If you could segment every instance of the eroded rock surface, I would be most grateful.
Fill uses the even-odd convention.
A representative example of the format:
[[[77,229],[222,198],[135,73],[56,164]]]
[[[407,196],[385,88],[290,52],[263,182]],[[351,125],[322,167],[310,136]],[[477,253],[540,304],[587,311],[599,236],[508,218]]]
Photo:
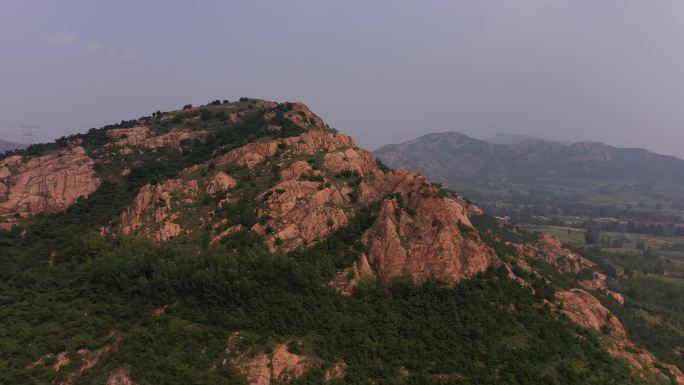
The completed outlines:
[[[108,377],[106,385],[136,385],[137,383],[133,381],[130,377],[129,373],[125,369],[120,369],[115,371],[112,375]]]
[[[273,348],[271,353],[260,352],[252,355],[237,351],[235,344],[242,337],[236,332],[229,339],[226,352],[234,355],[231,362],[239,372],[243,374],[250,385],[270,385],[273,381],[284,382],[289,382],[301,377],[313,368],[325,365],[322,360],[291,352],[286,343],[280,344]],[[330,364],[324,375],[324,381],[345,377],[347,365],[339,361],[339,363]]]
[[[560,291],[556,293],[556,302],[560,305],[562,313],[579,326],[609,335],[611,339],[607,348],[608,352],[613,356],[623,359],[636,371],[642,376],[649,373],[661,380],[668,380],[668,375],[660,368],[666,368],[673,377],[678,385],[684,385],[684,376],[678,368],[672,365],[659,363],[653,354],[638,347],[628,339],[625,329],[619,319],[615,316],[596,298],[586,291],[579,289],[572,289],[567,291]]]
[[[384,200],[376,223],[363,235],[363,241],[368,247],[368,260],[378,276],[386,281],[408,274],[419,284],[432,276],[454,283],[485,271],[495,260],[495,252],[481,241],[474,229],[467,215],[465,202],[458,198],[440,195],[436,188],[428,184],[426,179],[419,175],[403,171],[394,173],[392,184],[395,198]],[[473,230],[464,233],[461,228],[469,228]]]
[[[207,191],[210,195],[214,196],[223,191],[227,190],[236,186],[237,184],[237,180],[223,171],[219,171],[210,179],[207,187]]]
[[[579,289],[573,289],[566,291],[560,291],[556,293],[556,298],[558,303],[562,304],[562,312],[575,323],[585,328],[592,329],[596,331],[605,331],[614,336],[621,338],[626,338],[626,332],[621,322],[606,307],[601,304],[599,300],[586,291]]]
[[[262,218],[269,218],[254,226],[253,231],[265,236],[267,245],[271,251],[279,250],[288,251],[300,246],[311,244],[328,235],[332,230],[348,224],[348,217],[343,208],[348,199],[348,193],[352,190],[347,190],[333,186],[320,188],[321,182],[315,182],[303,180],[287,180],[280,183],[268,191],[260,198],[264,199],[265,205],[257,210],[257,217]]]
[[[348,136],[327,131],[312,130],[306,132],[299,136],[286,138],[278,140],[274,140],[254,142],[232,150],[225,154],[216,158],[214,162],[219,165],[234,163],[240,166],[245,166],[251,169],[263,162],[268,158],[275,156],[279,148],[288,149],[304,154],[312,155],[321,152],[328,152],[347,147],[354,146],[353,140]]]
[[[567,272],[578,273],[584,269],[590,269],[595,267],[595,264],[584,257],[573,252],[561,246],[561,241],[557,238],[549,234],[545,234],[539,239],[537,246],[543,258],[548,262],[558,267],[563,272]]]
[[[177,179],[175,180],[168,180],[160,184],[155,185],[147,184],[141,188],[132,205],[121,214],[121,230],[123,234],[140,234],[161,241],[165,241],[185,233],[183,226],[174,222],[179,216],[175,209],[179,202],[186,199],[191,201],[199,195],[199,186],[196,180],[185,181]]]
[[[22,217],[26,217],[42,213],[53,213],[65,210],[78,199],[87,196],[97,190],[101,182],[94,170],[94,163],[82,147],[78,146],[55,153],[31,158],[24,158],[20,156],[12,156],[0,161],[0,217],[18,215]]]
[[[129,128],[111,129],[106,132],[108,136],[116,140],[115,144],[118,146],[139,146],[151,149],[166,147],[176,147],[180,146],[182,142],[205,136],[209,133],[206,131],[190,131],[177,129],[173,129],[167,133],[156,135],[150,131],[149,127],[140,126]]]

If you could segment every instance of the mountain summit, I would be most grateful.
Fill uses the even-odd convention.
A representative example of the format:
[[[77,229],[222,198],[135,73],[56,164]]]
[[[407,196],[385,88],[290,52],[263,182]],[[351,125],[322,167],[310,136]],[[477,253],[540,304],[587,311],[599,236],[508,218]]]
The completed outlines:
[[[280,383],[473,384],[480,383],[653,384],[684,381],[681,370],[634,344],[619,318],[603,304],[625,302],[621,294],[611,289],[596,263],[561,246],[556,238],[526,232],[487,215],[476,204],[417,173],[402,169],[391,170],[300,103],[281,103],[243,98],[237,102],[217,101],[131,120],[26,149],[0,159],[0,265],[5,329],[0,335],[3,348],[1,382],[15,384],[41,382],[65,384],[147,384],[194,383],[263,385]],[[492,145],[452,133],[447,142],[472,158]]]

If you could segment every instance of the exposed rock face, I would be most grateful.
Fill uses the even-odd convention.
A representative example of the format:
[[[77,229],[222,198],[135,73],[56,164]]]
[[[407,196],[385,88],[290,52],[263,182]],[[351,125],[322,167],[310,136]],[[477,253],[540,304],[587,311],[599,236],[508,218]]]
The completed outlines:
[[[306,373],[312,366],[311,360],[304,356],[298,355],[290,352],[285,344],[281,344],[274,349],[271,360],[272,374],[272,378],[284,381],[290,381],[300,377]]]
[[[76,352],[81,365],[77,369],[73,370],[68,366],[73,362],[68,351],[63,351],[56,355],[55,361],[52,365],[52,369],[56,372],[69,369],[60,385],[71,385],[82,374],[96,365],[103,355],[111,351],[115,347],[112,345],[105,345],[98,349],[94,350],[90,350],[85,348],[81,349]],[[34,367],[42,366],[55,355],[49,352],[33,363]],[[131,382],[115,382],[112,384],[135,385]],[[120,375],[119,380],[123,379]],[[108,380],[107,384],[111,384]]]
[[[624,359],[632,368],[644,376],[644,373],[649,373],[662,380],[667,380],[667,375],[660,367],[666,367],[678,385],[684,385],[684,375],[676,366],[659,363],[653,354],[647,351],[639,349],[636,345],[627,338],[627,334],[621,322],[596,298],[584,290],[578,289],[572,289],[568,291],[560,291],[556,293],[556,302],[562,306],[562,313],[579,326],[608,334],[612,338],[607,350],[613,356]]]
[[[275,186],[257,197],[260,204],[256,213],[259,221],[251,230],[264,236],[267,246],[272,252],[281,251],[285,252],[315,243],[346,224],[359,206],[381,199],[382,207],[377,221],[363,237],[363,241],[369,248],[366,256],[345,272],[340,273],[334,285],[349,295],[361,277],[375,274],[388,282],[402,275],[411,274],[418,283],[435,276],[452,283],[484,271],[495,261],[495,253],[480,240],[476,231],[462,234],[462,227],[472,228],[468,215],[473,209],[460,198],[444,195],[424,177],[404,170],[386,173],[379,168],[374,157],[369,152],[357,148],[350,137],[329,131],[311,130],[296,137],[250,143],[213,159],[215,165],[234,164],[252,169],[271,158],[280,163],[279,180]],[[132,209],[122,217],[125,233],[131,233],[142,226],[139,213],[152,200],[159,200],[164,189],[154,192],[148,188],[142,190]],[[181,234],[183,230],[165,220],[169,215],[169,203],[159,205],[156,222],[163,222],[168,228],[155,238],[162,240]],[[209,185],[208,190],[212,195],[221,189],[229,188],[236,182],[218,173]],[[286,161],[292,156],[322,154],[322,170],[314,169],[310,163],[301,160]],[[340,179],[331,180],[331,175],[354,175],[360,182],[356,185]],[[237,230],[229,228],[212,239],[212,243]]]
[[[247,361],[237,363],[237,368],[246,378],[249,385],[270,385],[272,374],[270,367],[270,359],[268,355],[264,353],[262,353]]]
[[[368,245],[368,259],[379,277],[388,281],[406,274],[411,274],[415,282],[420,283],[431,277],[436,277],[453,283],[485,271],[495,260],[495,252],[483,243],[475,231],[463,234],[458,224],[472,228],[472,224],[466,214],[466,206],[464,202],[452,197],[439,196],[435,188],[427,184],[426,179],[416,174],[401,171],[394,174],[394,192],[402,197],[403,204],[396,198],[388,199],[383,202],[377,221],[363,236],[363,242]]]
[[[315,175],[319,176],[322,174],[319,172],[314,172],[314,171],[309,163],[305,161],[294,161],[289,167],[283,168],[280,172],[280,176],[281,180],[294,180],[310,175]]]
[[[173,222],[179,215],[174,211],[174,207],[180,199],[195,199],[199,193],[199,186],[196,180],[187,181],[179,180],[168,180],[161,184],[154,185],[148,184],[142,187],[131,206],[121,214],[121,230],[123,234],[141,234],[155,239],[159,241],[166,241],[182,234],[186,231],[181,225]]]
[[[573,252],[566,248],[562,247],[561,242],[558,238],[550,234],[545,234],[537,241],[536,245],[528,244],[511,244],[518,249],[518,251],[521,257],[528,256],[539,258],[544,260],[550,264],[555,266],[559,271],[567,273],[578,273],[585,269],[592,269],[596,267],[594,263],[582,256]]]
[[[206,136],[209,133],[205,131],[188,131],[177,129],[173,129],[167,133],[159,135],[152,135],[148,127],[139,126],[131,128],[111,129],[107,131],[107,135],[112,138],[116,139],[116,145],[121,146],[139,146],[152,149],[166,147],[178,147],[184,141]]]
[[[348,366],[343,362],[338,362],[325,371],[324,378],[325,381],[330,381],[334,379],[341,379],[345,377],[347,370]]]
[[[626,338],[626,333],[624,327],[618,319],[593,296],[584,290],[578,289],[574,289],[567,291],[560,291],[556,293],[556,300],[563,305],[563,313],[575,323],[583,327],[598,331],[607,328],[611,335],[621,338]]]
[[[216,164],[221,165],[234,163],[240,166],[244,166],[252,169],[258,164],[262,163],[267,157],[271,157],[275,155],[278,148],[278,141],[263,141],[251,143],[233,150],[219,157],[214,160]]]
[[[584,280],[579,283],[588,290],[602,291],[611,296],[620,304],[624,304],[624,296],[621,294],[608,289],[607,282],[608,277],[604,274],[597,272],[593,272],[593,276],[591,280]]]
[[[313,129],[324,130],[326,126],[322,119],[312,112],[307,106],[302,103],[296,102],[290,104],[292,105],[292,111],[288,111],[284,114],[286,118],[299,125],[308,129]]]
[[[308,357],[292,353],[288,349],[286,344],[279,344],[270,355],[265,353],[260,353],[251,358],[240,357],[234,363],[239,371],[246,376],[247,382],[251,385],[270,385],[272,381],[278,381],[289,382],[302,376],[319,363]]]
[[[107,380],[106,385],[137,385],[130,377],[127,371],[123,369],[119,369],[112,374]]]
[[[20,156],[13,156],[0,161],[0,216],[18,215],[26,217],[41,213],[52,213],[65,210],[79,198],[88,196],[100,186],[100,180],[95,174],[93,161],[82,147],[78,146],[64,150],[58,153],[26,159]]]
[[[327,168],[334,172],[349,171],[356,172],[363,176],[379,177],[383,175],[382,171],[378,167],[374,157],[367,151],[351,147],[343,150],[330,152],[325,155],[324,159],[324,163]]]
[[[321,172],[314,171],[308,163],[303,161],[295,161],[289,167],[285,167],[280,171],[281,181],[277,185],[259,197],[265,204],[258,209],[257,216],[262,219],[252,230],[265,236],[267,245],[271,251],[279,250],[288,251],[298,247],[312,243],[328,235],[331,231],[348,223],[348,216],[345,207],[349,202],[349,195],[352,190],[348,186],[326,185]],[[321,152],[327,152],[355,145],[350,137],[326,131],[309,131],[301,135],[281,140],[252,143],[240,148],[235,149],[215,160],[216,164],[235,163],[249,168],[253,168],[267,159],[276,155],[279,148],[298,154],[312,155]],[[315,176],[319,178],[319,182],[300,180],[305,176]]]
[[[66,366],[70,364],[72,362],[71,361],[68,355],[68,352],[65,351],[60,353],[57,356],[56,361],[53,366],[53,370],[56,371],[60,371],[61,368]]]
[[[312,243],[328,234],[333,230],[347,224],[348,219],[342,205],[348,200],[347,194],[352,190],[341,189],[335,186],[320,188],[321,183],[317,182],[297,180],[287,180],[280,183],[264,194],[265,205],[257,210],[257,215],[261,218],[269,218],[263,223],[259,223],[254,226],[254,231],[265,236],[267,245],[272,252],[278,249],[286,251],[304,245]]]
[[[328,152],[336,150],[340,148],[354,146],[353,140],[348,136],[327,131],[319,131],[308,131],[299,136],[275,140],[250,143],[242,147],[233,150],[215,159],[215,163],[219,165],[234,163],[241,166],[245,166],[251,169],[263,162],[268,158],[276,155],[279,145],[304,154],[315,154],[319,152]]]
[[[210,195],[214,196],[220,192],[227,190],[236,186],[238,181],[223,171],[219,171],[211,178],[209,182],[207,187],[207,191]]]
[[[111,129],[106,132],[107,136],[116,139],[116,145],[143,145],[145,141],[149,135],[149,127],[138,126],[138,127],[129,128]]]

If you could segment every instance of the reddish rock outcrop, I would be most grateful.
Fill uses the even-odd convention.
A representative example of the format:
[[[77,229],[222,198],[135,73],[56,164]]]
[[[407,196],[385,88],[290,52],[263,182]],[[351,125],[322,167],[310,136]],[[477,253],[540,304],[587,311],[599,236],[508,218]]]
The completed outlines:
[[[345,377],[348,367],[344,362],[339,362],[334,364],[324,372],[324,381],[330,381],[334,379],[341,379]]]
[[[227,190],[236,186],[238,181],[223,171],[218,171],[209,181],[207,188],[207,192],[211,195],[214,196],[220,192]]]
[[[494,251],[483,243],[474,229],[463,234],[463,228],[473,228],[467,214],[473,210],[463,199],[445,194],[437,187],[430,184],[425,177],[403,170],[386,173],[379,168],[374,157],[367,151],[357,148],[350,137],[325,129],[325,125],[304,106],[293,104],[292,110],[285,112],[285,116],[294,120],[301,119],[298,124],[313,124],[310,130],[296,137],[250,143],[215,158],[212,162],[217,165],[234,164],[252,169],[258,165],[277,156],[280,180],[275,186],[257,197],[260,204],[256,213],[259,222],[250,229],[263,236],[270,251],[288,251],[315,243],[329,235],[334,230],[345,225],[358,208],[373,201],[381,200],[381,208],[377,221],[363,236],[363,241],[368,247],[368,253],[347,270],[339,273],[333,284],[346,294],[351,293],[362,277],[375,275],[388,282],[402,275],[411,274],[416,282],[423,282],[432,275],[453,283],[484,271],[496,260]],[[174,226],[167,199],[161,196],[162,191],[142,190],[131,210],[121,217],[125,233],[132,233],[143,226],[139,213],[154,200],[164,200],[154,217],[165,226]],[[301,159],[288,164],[289,158],[301,155],[322,155],[323,160],[320,171]],[[208,191],[213,195],[219,190],[228,188],[235,183],[221,175],[220,179],[229,182],[221,184],[218,173],[209,184]],[[182,233],[183,228],[167,228],[163,231],[156,239],[164,240]],[[212,243],[235,231],[234,227],[225,230],[214,237]]]
[[[250,168],[250,169],[263,162],[268,158],[275,156],[278,150],[279,146],[285,148],[298,152],[311,155],[321,152],[328,152],[347,147],[354,146],[353,140],[348,136],[327,131],[312,130],[306,132],[299,136],[275,140],[255,142],[232,150],[225,154],[214,159],[214,162],[218,165],[230,164],[232,163]]]
[[[313,367],[313,362],[308,358],[304,356],[291,353],[288,349],[286,344],[281,344],[274,349],[271,360],[272,374],[272,378],[287,382],[300,377]]]
[[[65,379],[58,384],[63,385],[72,385],[76,379],[86,371],[90,369],[98,363],[102,356],[111,351],[114,347],[114,345],[107,345],[95,350],[91,350],[84,348],[77,351],[78,361],[75,362],[80,362],[80,367],[73,369],[70,366],[73,362],[68,351],[64,351],[58,354],[52,367],[55,372],[70,369],[63,378]],[[48,353],[33,363],[33,367],[41,366],[54,356],[52,353]]]
[[[583,327],[599,331],[606,330],[612,335],[621,339],[626,338],[626,333],[624,328],[619,319],[612,314],[607,308],[601,304],[599,300],[586,291],[579,289],[572,289],[568,291],[560,291],[556,293],[556,299],[558,303],[562,304],[562,312],[575,323]]]
[[[167,133],[158,135],[154,135],[150,131],[149,127],[141,126],[117,129],[111,129],[106,132],[109,137],[116,139],[115,144],[119,146],[139,146],[152,149],[166,147],[178,147],[184,141],[206,136],[209,132],[205,131],[190,131],[177,129],[173,129]]]
[[[311,155],[321,152],[329,153],[339,149],[356,146],[351,137],[341,134],[329,131],[311,130],[313,131],[308,131],[299,136],[286,138],[281,141],[290,148],[298,152]]]
[[[608,289],[607,283],[608,277],[604,274],[597,272],[593,272],[592,275],[593,275],[592,279],[580,281],[581,286],[588,290],[602,291],[614,298],[619,304],[624,304],[624,296],[621,294]]]
[[[299,179],[306,176],[313,175],[319,176],[322,174],[318,171],[314,171],[309,163],[305,161],[294,161],[290,166],[282,168],[280,172],[280,179],[283,180],[295,179]]]
[[[567,291],[560,291],[556,293],[556,301],[560,308],[562,313],[579,326],[608,334],[611,338],[607,350],[613,356],[623,359],[636,371],[643,377],[647,374],[653,375],[662,380],[667,380],[668,376],[661,368],[666,367],[678,385],[684,385],[684,376],[678,368],[672,365],[659,363],[653,354],[638,347],[627,338],[627,334],[620,320],[616,317],[591,294],[581,289],[572,289]]]
[[[257,165],[265,161],[266,158],[274,156],[277,152],[279,141],[262,141],[247,144],[247,145],[232,150],[225,154],[214,159],[214,162],[218,165],[223,165],[232,163],[252,169]]]
[[[281,344],[276,346],[271,354],[264,353],[260,353],[250,358],[241,355],[234,360],[233,363],[240,373],[244,374],[249,385],[270,385],[272,381],[290,382],[302,376],[315,366],[320,365],[320,360],[316,360],[302,355],[295,354],[289,351],[286,344]],[[336,378],[340,375],[339,370],[330,374],[330,378]],[[344,372],[340,373],[343,377]]]
[[[566,248],[562,247],[561,242],[558,238],[550,234],[544,234],[534,245],[528,243],[522,244],[516,243],[510,244],[518,249],[519,258],[532,257],[542,259],[550,264],[555,266],[559,271],[567,273],[578,273],[585,269],[592,269],[596,267],[594,263],[582,256],[573,252]]]
[[[495,261],[495,253],[479,239],[476,234],[463,234],[459,229],[457,224],[459,220],[466,225],[471,225],[456,201],[443,198],[417,199],[409,201],[409,207],[414,207],[415,214],[411,215],[401,208],[396,200],[387,200],[383,204],[376,222],[363,236],[363,242],[368,245],[368,259],[379,277],[388,282],[403,275],[410,274],[415,282],[420,283],[431,277],[436,277],[451,283],[456,283],[464,278],[473,276],[486,270]]]
[[[343,150],[330,152],[324,156],[324,163],[325,167],[334,172],[349,171],[356,172],[365,177],[379,177],[383,175],[382,171],[378,167],[374,157],[367,151],[351,147]]]
[[[292,110],[285,112],[284,116],[296,124],[300,126],[308,129],[312,129],[323,130],[327,127],[323,120],[310,110],[307,106],[302,103],[296,102],[292,102]]]
[[[368,260],[379,277],[387,281],[410,273],[416,283],[420,283],[431,277],[436,277],[453,283],[485,271],[496,259],[495,252],[480,240],[467,215],[466,203],[460,198],[441,195],[435,186],[430,185],[425,177],[402,170],[385,175],[384,180],[376,181],[395,197],[383,201],[376,223],[363,236],[363,241],[368,247]],[[473,229],[465,233],[461,232],[463,227]]]
[[[106,385],[136,385],[137,383],[133,381],[130,377],[129,373],[123,369],[119,369],[109,376],[107,380]]]
[[[328,172],[337,173],[348,170],[359,174],[363,179],[358,187],[361,204],[379,199],[388,194],[400,194],[408,203],[409,209],[400,206],[397,200],[385,200],[377,222],[364,236],[363,240],[369,247],[368,262],[381,278],[388,281],[410,272],[418,283],[432,276],[438,276],[452,283],[485,271],[494,260],[494,252],[481,241],[475,231],[466,235],[461,233],[459,223],[472,227],[467,215],[468,205],[460,198],[440,196],[438,190],[423,177],[406,171],[398,171],[387,174],[381,171],[372,155],[366,151],[357,149],[349,136],[323,131],[309,131],[297,137],[254,143],[234,150],[216,159],[217,164],[234,163],[251,168],[271,157],[275,156],[279,149],[311,155],[324,152],[323,165]],[[354,190],[349,186],[300,179],[304,176],[321,175],[306,162],[298,161],[281,170],[281,182],[258,198],[265,202],[257,211],[260,221],[252,230],[263,235],[270,250],[288,251],[298,247],[312,244],[326,236],[333,230],[346,224],[356,205],[348,197]],[[335,285],[348,294],[367,270],[360,269],[361,263],[339,274]]]
[[[26,159],[20,156],[13,156],[0,161],[0,216],[7,216],[18,215],[25,217],[41,213],[52,213],[64,210],[80,198],[88,196],[100,186],[100,180],[95,174],[93,161],[82,147],[78,146],[55,153]]]
[[[55,362],[53,366],[53,370],[57,372],[71,363],[71,361],[68,355],[68,352],[65,351],[58,354]]]
[[[179,224],[173,222],[179,215],[173,210],[178,201],[182,199],[195,199],[199,194],[199,186],[196,180],[185,181],[181,180],[168,180],[163,183],[155,185],[147,184],[141,188],[132,205],[121,214],[121,230],[123,234],[140,234],[161,241],[165,241],[185,233],[185,229]]]
[[[317,182],[297,180],[285,180],[257,198],[264,200],[264,205],[257,210],[257,218],[264,218],[253,227],[253,231],[265,236],[267,246],[272,252],[277,249],[288,251],[303,245],[311,244],[328,235],[332,230],[348,224],[348,218],[343,207],[348,200],[349,188],[339,188],[333,185],[321,188],[321,182]]]

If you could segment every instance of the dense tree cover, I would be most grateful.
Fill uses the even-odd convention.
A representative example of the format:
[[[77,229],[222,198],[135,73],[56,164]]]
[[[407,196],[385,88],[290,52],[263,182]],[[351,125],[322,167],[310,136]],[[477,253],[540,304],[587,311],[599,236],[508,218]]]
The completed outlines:
[[[109,239],[83,231],[68,239],[67,247],[53,254],[51,238],[37,239],[38,228],[29,227],[25,235],[2,232],[0,315],[6,324],[0,334],[2,348],[0,382],[16,384],[48,382],[55,375],[50,368],[34,367],[30,364],[46,353],[114,346],[100,364],[77,379],[76,384],[101,383],[111,370],[125,366],[141,384],[187,383],[208,384],[240,383],[241,379],[229,366],[220,365],[227,337],[233,330],[253,334],[253,343],[264,348],[291,338],[302,338],[305,351],[329,362],[343,361],[350,365],[345,383],[442,383],[465,384],[503,383],[510,384],[636,384],[626,367],[607,356],[594,334],[555,317],[541,299],[507,278],[504,271],[496,269],[451,289],[434,280],[416,288],[408,278],[387,286],[373,279],[364,283],[352,297],[343,297],[325,284],[337,267],[347,264],[360,251],[359,236],[371,224],[376,207],[370,207],[321,244],[286,255],[270,255],[258,238],[234,236],[230,244],[200,252],[190,247],[122,237]],[[41,219],[54,225],[77,214],[76,208],[63,214]],[[320,372],[313,372],[296,383],[321,383]],[[167,305],[166,315],[155,319],[152,309]],[[74,227],[55,227],[51,237]],[[537,287],[547,284],[527,276]],[[401,380],[399,371],[411,374]]]
[[[22,247],[13,247],[16,260],[34,259],[33,268],[18,275],[5,275],[2,286],[2,318],[8,322],[0,335],[3,347],[3,383],[31,383],[29,378],[50,378],[50,369],[34,368],[29,364],[47,352],[72,351],[85,347],[96,349],[108,343],[116,346],[101,365],[113,368],[124,366],[143,383],[230,383],[237,378],[229,368],[207,369],[220,361],[228,333],[236,330],[255,333],[263,345],[293,337],[302,338],[306,349],[329,362],[342,360],[350,365],[346,383],[365,383],[373,379],[381,383],[397,383],[400,368],[410,372],[409,383],[437,383],[472,384],[492,383],[549,384],[630,384],[629,370],[608,357],[593,334],[556,319],[538,298],[509,279],[498,269],[451,289],[434,280],[416,288],[408,279],[388,287],[377,281],[368,281],[350,298],[339,295],[321,280],[324,267],[333,263],[325,253],[308,263],[302,258],[274,257],[256,244],[234,251],[216,249],[198,254],[172,245],[162,246],[139,240],[120,238],[111,241],[95,237],[84,239],[68,260],[49,265],[49,255],[38,258],[20,255]],[[158,320],[150,315],[153,308],[168,304],[166,314]],[[76,383],[86,383],[106,373],[95,369]],[[6,258],[2,266],[13,265]]]

